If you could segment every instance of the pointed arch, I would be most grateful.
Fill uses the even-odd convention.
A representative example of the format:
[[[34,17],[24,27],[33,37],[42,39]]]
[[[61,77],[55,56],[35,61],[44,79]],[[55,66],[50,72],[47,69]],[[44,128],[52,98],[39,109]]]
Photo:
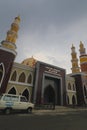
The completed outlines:
[[[45,88],[44,93],[44,99],[45,103],[54,103],[55,101],[55,92],[52,86],[50,85],[49,85]]]
[[[32,74],[31,74],[28,76],[27,83],[31,84],[32,82]]]
[[[27,88],[23,90],[25,91],[22,92],[22,95],[26,97],[28,101],[30,98],[30,94],[28,89]]]
[[[75,88],[75,84],[73,84],[73,91],[77,90]]]
[[[76,99],[74,95],[72,97],[72,105],[76,105]]]
[[[0,88],[2,83],[5,73],[5,68],[3,63],[0,63]]]
[[[16,91],[15,87],[12,87],[8,92],[8,94],[12,94],[16,95]]]
[[[71,87],[71,85],[72,84],[68,83],[68,90],[69,90],[73,89]]]
[[[15,70],[12,75],[11,77],[11,81],[16,81],[17,74],[16,70]]]
[[[84,86],[84,95],[87,96],[87,93],[85,85]]]
[[[26,77],[24,72],[22,72],[19,77],[18,82],[25,82]]]

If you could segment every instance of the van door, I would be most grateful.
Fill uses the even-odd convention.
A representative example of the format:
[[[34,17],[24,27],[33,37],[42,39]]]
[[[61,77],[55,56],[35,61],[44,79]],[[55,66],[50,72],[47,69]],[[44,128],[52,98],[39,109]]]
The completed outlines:
[[[26,98],[27,97],[20,96],[20,100],[19,105],[20,109],[25,110],[26,110],[28,106],[28,102]]]
[[[11,107],[16,110],[17,110],[19,105],[19,96],[15,96],[15,95],[11,97],[11,101],[13,102],[13,106]]]

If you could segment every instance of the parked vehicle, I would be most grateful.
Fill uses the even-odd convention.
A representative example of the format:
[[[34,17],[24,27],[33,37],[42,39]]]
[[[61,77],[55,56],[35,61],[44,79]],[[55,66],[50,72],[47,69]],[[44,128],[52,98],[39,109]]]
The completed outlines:
[[[15,111],[19,110],[17,111],[26,110],[27,113],[31,113],[33,108],[34,108],[34,104],[29,102],[28,101],[25,96],[19,95],[6,94],[2,94],[0,97],[0,110],[6,114],[10,114],[14,109]]]

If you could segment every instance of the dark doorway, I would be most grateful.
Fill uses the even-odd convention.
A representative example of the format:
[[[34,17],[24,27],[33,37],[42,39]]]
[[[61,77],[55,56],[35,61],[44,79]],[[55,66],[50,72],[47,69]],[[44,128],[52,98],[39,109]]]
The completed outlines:
[[[14,87],[11,89],[10,90],[8,93],[8,94],[12,94],[16,95],[16,91]]]
[[[76,105],[76,100],[74,95],[73,94],[72,100],[72,104],[75,105]]]
[[[69,105],[69,96],[67,94],[67,105]]]
[[[45,102],[50,102],[54,103],[55,101],[55,105],[61,105],[61,80],[54,77],[45,76],[45,81],[44,79],[45,84],[49,84],[49,85],[45,87],[44,94],[44,98]]]
[[[25,89],[23,93],[21,94],[27,98],[28,101],[29,99],[29,93],[27,89]]]
[[[46,87],[44,93],[44,102],[47,103],[54,103],[55,101],[55,93],[53,87],[52,89],[52,85],[51,87],[50,85]]]

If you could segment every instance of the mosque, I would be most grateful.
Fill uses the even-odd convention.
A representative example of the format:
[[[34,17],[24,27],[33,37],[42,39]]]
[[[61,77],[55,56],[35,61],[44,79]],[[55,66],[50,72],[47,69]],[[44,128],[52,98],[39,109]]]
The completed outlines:
[[[66,74],[66,70],[63,68],[42,62],[37,60],[32,57],[24,60],[22,63],[18,63],[14,62],[15,58],[17,54],[16,49],[16,42],[18,35],[19,26],[20,22],[20,18],[19,16],[14,19],[14,20],[9,31],[8,30],[6,38],[5,40],[1,42],[0,47],[0,94],[4,93],[15,94],[19,95],[20,94],[26,96],[26,98],[36,104],[42,104],[51,103],[55,102],[55,104],[60,106],[67,105],[78,105],[82,106],[87,104],[87,56],[86,51],[82,42],[80,42],[80,50],[79,48],[80,54],[79,58],[80,60],[80,67],[79,67],[77,55],[74,45],[72,45],[71,50],[71,57],[72,69],[71,67],[72,73],[70,74]]]

